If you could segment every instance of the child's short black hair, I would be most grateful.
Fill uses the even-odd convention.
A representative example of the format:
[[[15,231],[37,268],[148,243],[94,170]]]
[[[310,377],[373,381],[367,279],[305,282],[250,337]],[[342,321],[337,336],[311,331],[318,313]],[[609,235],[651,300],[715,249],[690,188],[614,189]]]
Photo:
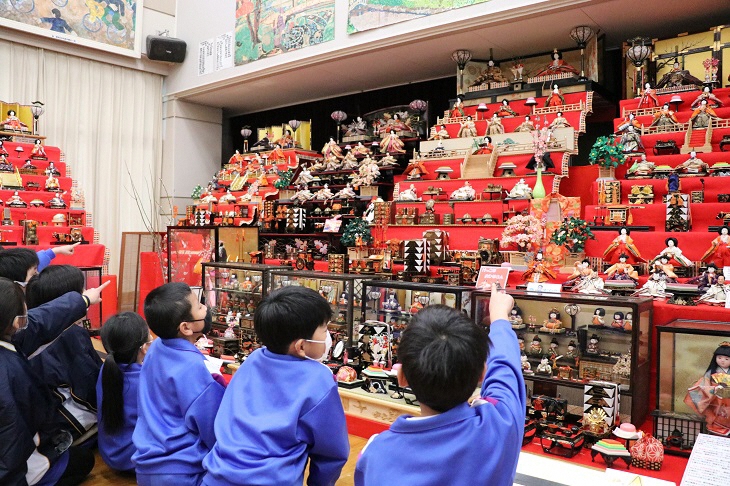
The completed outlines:
[[[16,316],[25,314],[24,303],[24,295],[22,289],[13,281],[0,276],[0,293],[3,297],[0,301],[0,336],[11,335],[14,333],[9,329],[15,319]]]
[[[165,284],[154,289],[145,297],[144,308],[145,318],[151,330],[159,337],[168,339],[177,337],[180,324],[185,321],[192,320],[192,307],[189,300],[191,289],[187,284],[180,282],[173,282]]]
[[[22,282],[26,281],[28,270],[39,265],[39,260],[35,251],[27,248],[7,248],[0,251],[0,277],[8,278],[13,281]]]
[[[84,290],[84,276],[82,271],[78,268],[71,265],[54,265],[48,267],[41,273],[33,276],[28,282],[26,289],[26,297],[28,308],[31,309],[49,302],[69,292],[75,292],[82,293]]]
[[[398,358],[402,365],[402,370],[409,385],[420,402],[439,412],[445,412],[466,401],[473,393],[482,375],[488,352],[489,338],[487,332],[478,326],[465,315],[449,307],[441,305],[433,305],[419,311],[402,334],[398,350]]]
[[[328,322],[332,316],[332,310],[328,302],[317,292],[309,288],[298,286],[289,286],[276,290],[269,294],[261,301],[254,314],[254,329],[260,340],[271,352],[279,354],[287,354],[290,344],[299,339],[310,339],[318,327]]]

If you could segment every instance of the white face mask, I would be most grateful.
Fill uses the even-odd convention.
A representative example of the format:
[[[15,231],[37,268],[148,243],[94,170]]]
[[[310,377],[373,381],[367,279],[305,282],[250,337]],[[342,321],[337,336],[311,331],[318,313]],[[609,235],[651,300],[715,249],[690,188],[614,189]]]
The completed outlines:
[[[322,362],[326,361],[329,355],[330,350],[332,346],[332,339],[329,331],[326,332],[326,337],[324,341],[320,340],[304,340],[312,343],[321,343],[325,344],[325,348],[324,352],[320,358],[315,359],[305,355],[305,358],[310,359],[316,361]]]

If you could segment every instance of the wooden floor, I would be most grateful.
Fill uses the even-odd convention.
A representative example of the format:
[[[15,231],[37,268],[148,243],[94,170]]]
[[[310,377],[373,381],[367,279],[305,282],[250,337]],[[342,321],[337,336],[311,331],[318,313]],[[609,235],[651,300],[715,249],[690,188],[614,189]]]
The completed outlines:
[[[90,476],[83,484],[98,486],[112,485],[116,486],[135,485],[136,481],[131,477],[120,475],[109,469],[102,459],[97,451],[95,456],[96,460],[95,466]],[[352,486],[354,483],[354,474],[356,462],[361,450],[368,440],[350,434],[349,439],[351,449],[349,458],[343,469],[339,480],[336,482],[336,486]]]

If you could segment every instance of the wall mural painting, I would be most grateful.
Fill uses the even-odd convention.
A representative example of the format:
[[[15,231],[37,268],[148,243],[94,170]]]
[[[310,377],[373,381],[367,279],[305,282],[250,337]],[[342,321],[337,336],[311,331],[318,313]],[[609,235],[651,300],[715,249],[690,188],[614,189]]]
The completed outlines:
[[[236,23],[236,35],[235,64],[242,65],[260,59],[333,40],[334,36],[334,0],[237,0]]]
[[[136,57],[140,56],[141,41],[136,34],[142,5],[142,0],[0,0],[0,25],[87,46]]]
[[[349,0],[348,33],[351,34],[376,28],[404,21],[420,18],[454,9],[482,3],[490,0],[453,0],[448,2],[441,0]]]

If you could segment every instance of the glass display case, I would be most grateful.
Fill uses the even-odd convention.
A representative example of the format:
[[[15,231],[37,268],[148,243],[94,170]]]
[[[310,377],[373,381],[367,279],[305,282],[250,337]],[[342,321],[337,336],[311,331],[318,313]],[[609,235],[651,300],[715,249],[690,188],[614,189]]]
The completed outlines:
[[[558,293],[543,293],[514,290],[507,291],[516,300],[510,319],[523,351],[523,372],[526,383],[534,395],[545,395],[567,399],[569,413],[578,416],[583,415],[585,386],[594,379],[619,384],[621,421],[642,424],[648,413],[651,331],[653,304],[651,298],[639,298]],[[476,322],[486,325],[490,323],[488,311],[490,292],[477,291],[472,295],[473,315]]]
[[[394,281],[365,281],[363,285],[362,302],[363,326],[356,330],[355,338],[358,349],[354,361],[363,368],[374,365],[388,368],[397,361],[397,349],[401,333],[415,314],[426,306],[439,304],[470,313],[470,295],[474,288],[467,287]],[[387,341],[387,347],[380,350],[382,341]],[[382,340],[376,338],[382,335]]]
[[[202,283],[204,299],[207,306],[213,310],[213,328],[217,336],[213,337],[214,345],[214,355],[239,353],[239,360],[243,359],[252,351],[260,346],[254,331],[253,316],[256,308],[268,291],[271,271],[280,268],[276,266],[228,262],[207,262],[202,264]]]
[[[215,261],[220,262],[242,262],[250,260],[249,253],[258,250],[258,228],[252,227],[208,226],[168,226],[167,231],[167,269],[169,282],[185,282],[192,286],[200,285],[202,267],[202,263]]]
[[[730,435],[730,374],[726,371],[730,365],[730,323],[686,320],[679,319],[662,326],[657,326],[657,380],[656,409],[653,413],[654,419],[654,436],[663,442],[666,453],[688,456],[699,433],[707,433],[725,436]]]
[[[329,361],[340,364],[348,364],[353,355],[354,331],[360,326],[363,321],[360,302],[364,280],[375,278],[371,275],[339,274],[323,272],[288,270],[278,266],[277,270],[271,272],[270,283],[270,290],[274,290],[285,286],[296,285],[307,287],[319,292],[331,305],[333,316],[329,326],[333,344]]]

